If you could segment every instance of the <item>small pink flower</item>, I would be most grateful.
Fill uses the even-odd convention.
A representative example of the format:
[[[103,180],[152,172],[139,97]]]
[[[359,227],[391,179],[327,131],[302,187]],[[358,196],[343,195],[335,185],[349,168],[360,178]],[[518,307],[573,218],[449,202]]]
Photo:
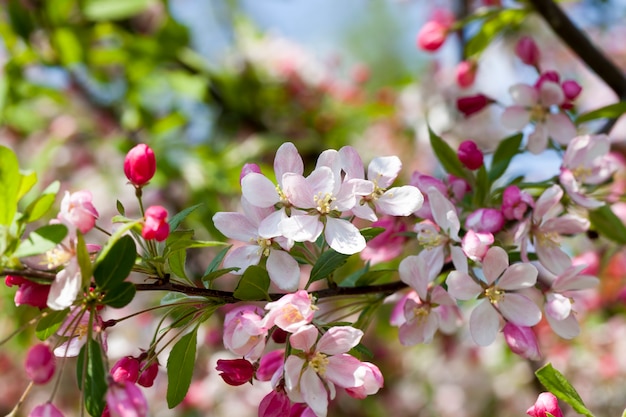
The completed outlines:
[[[492,208],[480,208],[469,215],[466,220],[464,228],[473,230],[479,233],[496,233],[500,231],[504,225],[504,216],[500,210]]]
[[[300,290],[294,293],[286,294],[277,301],[266,304],[265,309],[269,310],[264,319],[265,325],[268,329],[275,325],[288,332],[292,333],[304,325],[308,324],[312,321],[316,308],[312,303],[311,296],[304,290]]]
[[[136,186],[143,186],[151,180],[156,171],[156,161],[154,152],[151,148],[144,144],[138,144],[127,153],[124,163],[124,172],[129,181]]]
[[[141,390],[133,382],[127,381],[120,383],[116,382],[110,385],[106,395],[106,403],[111,417],[146,417],[148,414],[148,404]]]
[[[5,284],[9,287],[16,285],[19,287],[14,297],[15,306],[23,305],[21,304],[30,305],[42,309],[47,308],[47,301],[50,290],[50,285],[39,284],[31,281],[20,276],[7,275],[5,279]]]
[[[538,397],[535,404],[526,411],[527,414],[533,417],[548,417],[548,412],[554,417],[563,417],[563,414],[559,406],[558,400],[552,393],[548,392],[542,392]]]
[[[473,85],[475,80],[478,67],[477,62],[473,60],[467,60],[459,63],[456,68],[456,80],[458,85],[462,88],[467,88]]]
[[[247,359],[234,359],[230,360],[218,359],[216,369],[220,373],[220,377],[229,385],[234,386],[239,386],[251,381],[255,372],[254,366]]]
[[[377,236],[368,242],[366,247],[360,254],[361,258],[370,262],[371,265],[395,259],[401,254],[404,249],[404,244],[409,238],[402,233],[407,231],[407,225],[401,221],[396,217],[390,216],[386,216],[371,224],[371,226],[384,228],[385,230]]]
[[[167,219],[168,214],[166,209],[161,206],[150,206],[145,212],[145,221],[142,230],[142,235],[146,240],[150,240],[154,239],[160,242],[166,240],[169,234],[170,228]]]
[[[55,357],[47,344],[39,343],[30,348],[27,354],[24,367],[27,375],[35,384],[45,384],[50,381],[55,371]]]
[[[482,94],[477,94],[479,95],[460,97],[457,100],[457,109],[467,117],[484,109],[489,104],[493,103],[493,100],[486,96]]]
[[[117,361],[115,365],[111,368],[110,372],[115,382],[122,382],[129,381],[134,383],[138,381],[137,380],[139,375],[140,364],[138,359],[130,356],[126,356]]]
[[[539,65],[540,53],[539,49],[536,43],[531,37],[525,36],[519,39],[515,47],[515,53],[525,64],[537,67]]]
[[[254,306],[239,306],[228,312],[225,317],[224,324],[223,343],[226,348],[236,355],[241,356],[254,361],[260,357],[265,347],[265,341],[267,334],[267,329],[263,323],[261,314],[264,312],[259,308]]]
[[[43,404],[36,407],[29,413],[29,417],[64,417],[63,413],[56,407],[51,403],[47,403]]]
[[[91,230],[95,225],[96,220],[100,215],[92,203],[93,198],[91,192],[86,190],[83,190],[72,193],[66,192],[61,203],[60,211],[57,219],[68,227],[77,229],[84,234]]]
[[[478,147],[474,141],[470,140],[466,140],[461,143],[458,148],[457,155],[462,164],[467,168],[471,170],[476,170],[483,166],[483,153]]]
[[[503,328],[503,332],[506,342],[509,346],[512,352],[524,358],[532,360],[539,360],[541,356],[536,335],[530,327],[516,325],[508,321]]]
[[[506,220],[522,220],[526,214],[526,212],[534,207],[534,201],[531,195],[521,190],[516,185],[510,185],[503,191],[502,206],[502,212]]]

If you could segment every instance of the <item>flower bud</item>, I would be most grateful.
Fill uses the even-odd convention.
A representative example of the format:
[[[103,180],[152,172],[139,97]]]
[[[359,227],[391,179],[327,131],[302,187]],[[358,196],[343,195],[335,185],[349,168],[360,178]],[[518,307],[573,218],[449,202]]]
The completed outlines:
[[[431,20],[424,25],[419,32],[417,38],[417,44],[420,49],[431,52],[438,50],[445,41],[450,27],[439,21]]]
[[[478,68],[476,61],[470,60],[459,62],[456,68],[456,80],[458,85],[462,88],[467,88],[473,85],[476,77],[476,73]]]
[[[467,257],[477,262],[482,262],[489,248],[494,242],[494,236],[490,233],[478,233],[471,229],[469,229],[462,239],[462,250]]]
[[[553,82],[559,84],[560,80],[560,76],[558,72],[554,71],[550,70],[552,71],[546,71],[540,74],[539,78],[538,79],[535,84],[535,89],[539,90],[544,82]]]
[[[535,404],[526,411],[527,414],[533,417],[547,417],[547,413],[549,413],[555,417],[563,417],[562,412],[558,404],[558,400],[552,393],[548,392],[542,392],[538,397]]]
[[[515,47],[515,53],[525,64],[533,66],[538,66],[540,57],[540,52],[538,47],[534,40],[531,37],[525,36],[519,39]]]
[[[165,240],[168,236],[170,231],[168,223],[166,219],[168,214],[166,209],[161,206],[150,206],[145,213],[145,222],[142,231],[142,235],[145,239],[150,240],[154,239],[160,242]]]
[[[30,412],[29,417],[64,417],[63,413],[56,407],[52,404],[48,402],[48,403],[43,404],[36,407]]]
[[[24,304],[29,305],[43,309],[47,307],[47,301],[51,286],[36,283],[19,276],[6,275],[5,283],[9,288],[16,284],[19,287],[14,297],[14,301],[16,306]]]
[[[248,361],[244,359],[223,360],[221,359],[217,361],[216,371],[219,371],[222,378],[227,384],[234,386],[242,385],[250,381],[254,375],[254,366]]]
[[[484,159],[482,151],[478,147],[475,142],[470,140],[466,140],[461,143],[458,148],[457,155],[462,164],[467,168],[471,170],[479,169],[483,165]]]
[[[139,361],[135,357],[127,356],[120,359],[113,367],[110,372],[115,382],[124,382],[128,381],[133,382],[137,382],[139,371],[140,366]]]
[[[145,387],[150,387],[153,385],[157,375],[158,375],[158,369],[159,365],[157,361],[155,360],[149,364],[141,373],[137,381],[138,384]]]
[[[273,375],[280,369],[282,368],[284,361],[284,349],[278,349],[267,353],[260,359],[259,366],[256,372],[256,379],[263,381],[267,381],[271,380]]]
[[[485,107],[493,102],[493,100],[482,94],[477,94],[479,95],[471,96],[461,97],[457,99],[457,109],[467,117],[484,109]]]
[[[62,201],[59,213],[57,217],[59,221],[72,228],[78,229],[83,234],[91,230],[95,225],[96,220],[100,215],[92,203],[92,192],[85,190],[72,193],[66,192]]]
[[[28,377],[36,384],[45,384],[50,381],[55,371],[55,357],[47,344],[40,343],[30,348],[27,354],[25,362],[25,370]]]
[[[511,185],[506,188],[503,193],[501,210],[506,220],[522,220],[528,209],[534,207],[534,201],[531,195],[521,190],[516,185]]]
[[[492,208],[482,208],[475,211],[468,216],[465,223],[465,227],[479,233],[496,233],[501,230],[504,225],[504,217],[500,210]]]
[[[537,340],[534,332],[530,327],[520,326],[514,324],[508,321],[503,328],[503,332],[505,340],[512,352],[524,358],[532,360],[539,360],[541,357]]]
[[[566,100],[572,101],[576,99],[582,90],[582,88],[576,81],[572,80],[565,80],[562,84],[563,93],[564,93]]]
[[[133,383],[129,381],[119,383],[117,382],[110,385],[106,395],[106,403],[111,417],[146,417],[148,414],[148,407],[146,399],[140,389]]]
[[[281,417],[290,415],[291,403],[286,393],[282,391],[273,390],[263,398],[259,405],[258,413],[258,417]]]
[[[124,163],[124,172],[129,181],[136,186],[143,186],[151,180],[156,171],[156,160],[153,150],[145,144],[138,144],[127,153]]]

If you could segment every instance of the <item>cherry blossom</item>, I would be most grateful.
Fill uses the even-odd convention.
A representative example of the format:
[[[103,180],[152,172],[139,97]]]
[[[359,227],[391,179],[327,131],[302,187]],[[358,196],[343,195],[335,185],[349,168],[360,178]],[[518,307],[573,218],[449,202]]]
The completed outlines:
[[[70,235],[77,229],[84,234],[91,230],[95,225],[96,220],[100,215],[92,203],[93,197],[91,192],[87,190],[82,190],[70,194],[67,190],[61,202],[60,210],[57,219],[70,228]]]
[[[267,303],[265,307],[268,312],[264,318],[263,323],[266,328],[270,328],[275,325],[281,329],[291,333],[295,332],[299,328],[311,322],[317,307],[312,304],[311,296],[303,289],[294,293],[284,295],[278,301]]]
[[[98,313],[93,313],[94,317],[91,321],[90,316],[90,312],[84,310],[78,307],[74,307],[56,332],[58,335],[69,338],[55,348],[53,352],[56,357],[73,357],[78,356],[82,347],[85,345],[90,334],[94,337],[98,334],[101,338],[104,350],[106,350],[106,333],[102,331],[102,319]],[[93,328],[89,329],[90,320]]]
[[[236,355],[244,357],[251,360],[257,360],[261,356],[265,346],[265,342],[267,334],[267,329],[263,322],[262,314],[263,310],[257,307],[248,305],[245,305],[236,307],[227,313],[224,320],[224,325],[223,342],[225,347]]]

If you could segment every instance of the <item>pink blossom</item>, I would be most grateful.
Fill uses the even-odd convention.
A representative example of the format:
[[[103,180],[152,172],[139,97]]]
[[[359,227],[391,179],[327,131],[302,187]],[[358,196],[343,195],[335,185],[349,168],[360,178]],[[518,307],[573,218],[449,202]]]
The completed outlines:
[[[291,401],[283,389],[278,390],[273,390],[262,399],[259,405],[258,413],[258,417],[283,417],[288,416],[291,408]]]
[[[561,145],[566,145],[576,134],[576,128],[568,116],[562,112],[552,112],[552,106],[559,106],[564,103],[565,97],[561,86],[557,82],[546,80],[536,87],[522,83],[512,86],[509,90],[515,104],[505,109],[502,115],[502,122],[505,127],[515,130],[520,130],[532,121],[535,128],[534,132],[529,135],[527,149],[531,152],[537,154],[546,149],[550,137]]]
[[[269,329],[275,325],[281,329],[288,332],[293,333],[299,328],[311,322],[313,318],[316,308],[312,303],[311,297],[304,289],[293,293],[285,295],[278,300],[274,302],[267,303],[265,307],[268,312],[265,317],[263,322],[265,327]]]
[[[582,90],[582,87],[576,81],[572,80],[565,80],[561,85],[566,99],[569,101],[573,101],[578,97]]]
[[[129,381],[125,381],[120,383],[116,382],[110,385],[106,395],[106,402],[111,417],[146,417],[148,414],[148,404],[141,390],[133,383]]]
[[[462,249],[464,254],[470,259],[476,262],[482,262],[489,248],[494,242],[494,236],[490,233],[479,233],[469,229],[462,240]]]
[[[521,190],[515,185],[511,185],[506,187],[503,193],[501,210],[506,220],[522,220],[528,210],[534,208],[534,199],[526,192]]]
[[[69,262],[57,273],[55,278],[50,287],[47,300],[47,306],[54,310],[63,310],[72,305],[76,299],[82,287],[82,277],[80,267],[75,255],[69,259]]]
[[[111,368],[110,373],[112,377],[115,382],[122,382],[129,381],[135,383],[139,376],[140,364],[138,359],[130,356],[126,356],[117,361],[115,365]]]
[[[480,208],[473,212],[466,218],[465,227],[479,233],[496,233],[500,231],[504,225],[504,216],[500,210],[492,208]]]
[[[362,387],[366,391],[374,394],[382,385],[382,381],[378,382],[372,372],[371,365],[364,365],[361,361],[346,353],[358,344],[363,334],[362,331],[349,326],[337,326],[331,328],[318,339],[319,334],[317,328],[312,325],[306,325],[299,328],[290,338],[291,347],[305,353],[305,358],[292,354],[285,360],[285,387],[290,399],[295,402],[305,402],[318,417],[325,417],[327,413],[328,401],[334,398],[336,387],[347,389],[358,389]],[[373,386],[365,388],[366,378]]]
[[[93,197],[90,191],[82,190],[70,194],[67,190],[61,202],[60,212],[56,218],[72,230],[78,229],[83,234],[88,232],[94,227],[99,214],[92,202]]]
[[[228,385],[235,386],[239,386],[251,381],[255,372],[254,366],[247,359],[232,359],[230,360],[218,359],[216,368],[222,378]]]
[[[142,236],[147,240],[164,241],[169,236],[170,228],[167,219],[168,214],[165,208],[157,205],[149,207],[145,212],[145,221],[142,230]]]
[[[524,358],[532,360],[539,360],[541,356],[536,335],[530,327],[516,325],[508,321],[503,328],[503,332],[505,340],[512,352]]]
[[[558,404],[558,400],[552,393],[548,392],[542,392],[538,397],[535,404],[526,411],[527,414],[533,417],[548,417],[548,412],[554,417],[563,417],[563,414]]]
[[[27,376],[36,384],[45,384],[50,381],[55,372],[56,364],[55,358],[47,344],[39,343],[30,348],[27,353],[24,366]]]
[[[484,109],[488,105],[494,102],[492,99],[482,94],[477,94],[479,95],[460,97],[456,101],[457,109],[467,117],[468,117]]]
[[[368,242],[366,247],[360,254],[361,259],[368,261],[373,265],[378,263],[392,260],[400,256],[404,249],[404,244],[409,238],[403,234],[407,229],[406,224],[394,217],[390,216],[386,216],[373,223],[371,227],[379,227],[384,228],[384,231]]]
[[[415,171],[411,177],[410,184],[421,190],[427,190],[431,187],[435,187],[440,193],[445,195],[448,192],[446,184],[440,179]],[[424,200],[422,206],[417,210],[413,214],[419,218],[433,221],[432,212],[429,201],[428,195],[427,193],[423,193]]]
[[[260,357],[265,347],[265,342],[267,334],[267,329],[263,322],[262,314],[263,312],[260,308],[253,306],[245,305],[236,307],[227,313],[224,320],[224,325],[223,342],[225,347],[236,355],[241,356],[254,361]]]
[[[456,80],[458,85],[462,88],[467,88],[473,85],[476,77],[476,73],[478,68],[477,62],[473,60],[466,60],[459,63],[456,68]]]
[[[136,186],[143,186],[151,180],[156,171],[156,162],[155,155],[152,149],[145,144],[138,144],[127,153],[124,163],[124,172],[129,181]]]
[[[242,168],[240,175],[240,185],[244,177],[250,173],[256,173],[261,174],[261,170],[258,164],[250,163],[246,163]]]
[[[44,404],[43,404],[36,407],[29,413],[29,417],[64,417],[63,413],[55,406],[49,402]]]
[[[68,338],[65,342],[56,347],[53,352],[56,357],[73,357],[78,356],[82,347],[86,344],[90,331],[89,326],[91,313],[79,307],[73,307],[64,321],[56,332],[59,336]],[[102,319],[96,311],[93,316],[91,334],[95,337],[98,332],[103,344],[103,349],[106,350],[106,334],[102,329]]]
[[[471,170],[475,170],[480,168],[483,164],[483,154],[474,141],[470,140],[466,140],[461,143],[458,148],[457,155],[462,164],[467,168]]]
[[[282,371],[284,360],[284,349],[278,349],[269,352],[262,356],[259,362],[258,368],[256,372],[256,379],[263,381],[267,381],[271,380],[278,373],[276,372]],[[283,372],[280,372],[281,377]]]
[[[540,58],[540,51],[535,42],[530,36],[524,36],[517,41],[515,48],[515,52],[518,57],[526,64],[531,66],[538,67]]]
[[[481,285],[466,272],[457,270],[451,272],[446,281],[449,293],[454,297],[460,300],[468,300],[480,295],[484,297],[482,301],[472,311],[470,319],[470,332],[477,345],[486,346],[494,341],[500,325],[500,315],[510,322],[520,326],[533,326],[538,323],[541,318],[541,312],[535,303],[527,297],[514,291],[531,287],[535,285],[538,273],[537,269],[529,263],[517,263],[509,266],[508,255],[504,249],[494,246],[489,249],[483,260],[483,272],[486,282]]]
[[[19,287],[15,294],[14,299],[15,305],[18,306],[24,304],[33,306],[42,309],[47,308],[47,301],[50,290],[50,285],[39,284],[19,276],[7,275],[5,279],[5,284],[9,287],[16,285]]]

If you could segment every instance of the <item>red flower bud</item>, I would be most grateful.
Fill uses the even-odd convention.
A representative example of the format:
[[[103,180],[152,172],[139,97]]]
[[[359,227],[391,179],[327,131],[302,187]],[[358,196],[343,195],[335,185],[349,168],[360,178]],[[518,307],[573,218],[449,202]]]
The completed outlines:
[[[477,147],[476,143],[470,140],[467,140],[462,142],[459,146],[458,150],[457,155],[462,164],[466,167],[471,170],[475,170],[480,168],[483,164],[483,160],[484,160],[482,151]]]
[[[576,81],[572,80],[567,80],[562,83],[562,87],[564,95],[567,100],[572,101],[576,99],[582,90],[582,88]]]
[[[525,64],[533,66],[538,66],[540,57],[540,52],[534,40],[531,37],[525,36],[520,38],[515,47],[515,53]]]
[[[438,50],[445,41],[449,30],[449,26],[442,22],[434,20],[431,20],[424,25],[419,32],[417,38],[417,44],[420,49],[431,52]]]
[[[494,101],[483,94],[477,94],[479,95],[471,96],[461,97],[457,99],[457,109],[467,117],[484,109],[488,105]]]
[[[137,382],[139,371],[139,362],[136,358],[129,356],[120,359],[113,367],[110,372],[115,382],[123,382],[128,381],[133,382]]]
[[[50,381],[55,371],[55,357],[47,344],[40,343],[30,348],[27,354],[25,362],[25,371],[29,378],[36,384],[45,384]]]
[[[550,413],[553,417],[563,417],[562,412],[558,404],[558,400],[552,393],[548,392],[542,392],[538,397],[535,404],[526,411],[527,414],[533,417],[547,417],[546,413]]]
[[[456,70],[456,77],[457,83],[461,88],[465,88],[469,87],[474,84],[475,79],[478,66],[476,62],[472,60],[463,61],[458,64]]]
[[[222,378],[227,384],[234,386],[242,385],[250,381],[254,375],[254,366],[248,361],[244,359],[223,360],[221,359],[217,361],[216,370],[219,371]]]
[[[169,225],[166,220],[168,214],[166,209],[161,206],[150,206],[145,213],[145,220],[142,232],[143,237],[148,240],[154,239],[158,241],[163,241],[169,236]]]
[[[151,387],[153,384],[155,379],[158,374],[158,367],[159,365],[157,361],[155,360],[140,374],[137,383],[142,386],[147,387]]]
[[[156,171],[156,162],[153,150],[145,144],[138,144],[127,153],[124,163],[124,172],[129,181],[136,186],[143,186],[151,180]]]
[[[13,300],[17,306],[24,304],[29,305],[43,309],[47,307],[47,301],[50,290],[50,285],[39,284],[28,280],[20,276],[7,275],[5,279],[6,285],[10,287],[14,285],[18,285],[18,289]]]
[[[263,398],[259,405],[258,414],[259,417],[281,417],[290,415],[291,403],[286,393],[282,391],[273,390]]]

